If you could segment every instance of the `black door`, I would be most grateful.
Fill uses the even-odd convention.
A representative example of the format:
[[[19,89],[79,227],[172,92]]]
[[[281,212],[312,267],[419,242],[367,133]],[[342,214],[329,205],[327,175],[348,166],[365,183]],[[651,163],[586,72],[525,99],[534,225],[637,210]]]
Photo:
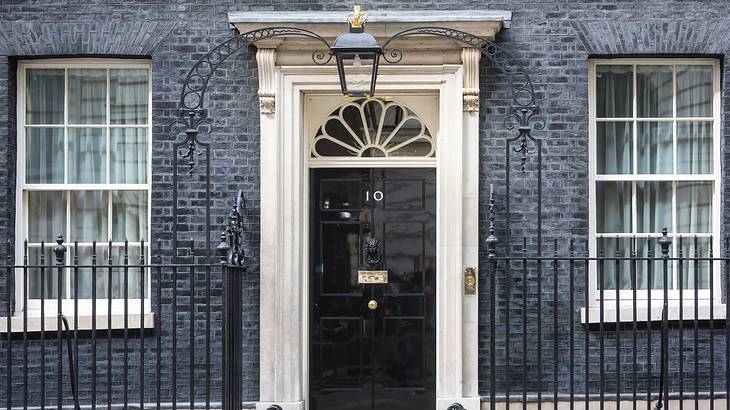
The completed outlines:
[[[310,299],[310,409],[315,410],[376,409],[380,410],[435,409],[435,354],[436,190],[434,169],[319,169],[312,171],[311,237],[312,241]]]

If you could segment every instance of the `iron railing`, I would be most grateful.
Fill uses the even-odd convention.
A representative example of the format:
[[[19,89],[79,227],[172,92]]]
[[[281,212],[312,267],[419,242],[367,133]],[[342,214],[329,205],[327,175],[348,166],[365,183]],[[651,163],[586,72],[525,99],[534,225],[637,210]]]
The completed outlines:
[[[30,257],[27,243],[21,248],[21,263],[2,266],[6,279],[1,348],[4,358],[1,374],[0,401],[7,409],[16,408],[177,408],[241,408],[242,384],[246,370],[242,364],[241,309],[242,276],[245,270],[241,263],[229,263],[226,243],[218,247],[224,259],[189,263],[166,263],[160,240],[152,248],[153,257],[148,256],[148,244],[124,242],[120,261],[111,256],[112,243],[91,245],[91,255],[84,255],[77,244],[66,244],[60,236],[53,247],[42,244],[34,259]],[[135,258],[130,248],[140,249]],[[8,245],[8,255],[14,255],[12,247]]]
[[[532,401],[545,408],[556,408],[560,402],[568,402],[572,408],[615,402],[619,408],[724,408],[730,389],[730,314],[727,302],[730,289],[730,238],[720,253],[714,251],[713,242],[664,235],[644,240],[636,238],[599,238],[592,254],[586,241],[552,240],[539,256],[526,240],[508,255],[502,255],[493,228],[487,242],[487,261],[482,273],[481,296],[483,333],[482,392],[493,409],[501,402],[524,408]],[[27,245],[22,248],[22,264],[1,267],[17,290],[5,294],[0,399],[7,408],[166,408],[241,407],[243,373],[248,365],[242,360],[241,308],[242,266],[231,261],[182,264],[164,263],[159,256],[149,258],[144,243],[134,244],[144,251],[133,261],[126,242],[120,264],[110,258],[103,245],[94,244],[90,264],[80,264],[75,245],[60,240],[30,261]],[[110,298],[94,279],[107,276],[122,298]],[[92,281],[92,300],[80,298],[79,279],[87,275]],[[68,283],[74,288],[67,299],[48,298]],[[35,296],[29,286],[31,276],[41,281]],[[159,241],[151,248],[154,255],[164,254]],[[219,247],[222,255],[232,255],[225,241]]]
[[[540,251],[524,237],[500,247],[494,226],[494,196],[490,201],[490,224],[486,258],[481,287],[482,356],[486,358],[480,367],[481,389],[492,410],[506,402],[514,408],[527,408],[528,403],[535,402],[538,408],[557,408],[560,402],[569,403],[569,408],[603,408],[607,403],[615,402],[615,408],[709,408],[726,408],[730,390],[730,305],[726,303],[730,298],[730,237],[725,241],[723,252],[717,252],[712,238],[673,237],[664,229],[661,235],[648,238],[597,238],[592,246],[588,240],[552,239]]]

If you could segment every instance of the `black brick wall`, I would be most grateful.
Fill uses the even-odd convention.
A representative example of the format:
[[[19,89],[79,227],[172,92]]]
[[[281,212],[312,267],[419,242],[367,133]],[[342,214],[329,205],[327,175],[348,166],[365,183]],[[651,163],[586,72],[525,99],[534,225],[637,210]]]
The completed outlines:
[[[587,64],[589,56],[630,55],[687,55],[718,56],[724,60],[730,45],[730,10],[722,0],[649,2],[635,1],[410,1],[377,0],[364,3],[365,9],[497,9],[514,11],[512,27],[499,34],[496,41],[512,52],[530,71],[549,126],[534,136],[544,139],[544,227],[545,244],[557,237],[565,249],[565,238],[585,239],[588,231],[588,119]],[[13,237],[15,193],[15,60],[48,56],[123,56],[151,58],[153,69],[153,240],[160,238],[169,249],[170,233],[172,136],[168,125],[175,115],[181,83],[191,65],[213,45],[231,35],[225,12],[249,10],[346,10],[351,5],[335,1],[255,1],[214,0],[163,2],[142,0],[123,2],[107,0],[30,2],[16,0],[0,2],[0,170],[0,184],[7,192],[0,201],[0,241]],[[212,143],[214,236],[224,220],[229,201],[237,189],[243,190],[250,208],[247,220],[253,265],[246,278],[244,317],[245,399],[254,401],[258,395],[258,286],[257,282],[259,150],[257,86],[254,55],[248,49],[232,59],[215,76],[209,87],[208,107],[216,125],[214,132],[201,138]],[[504,203],[504,142],[511,135],[501,127],[509,98],[504,76],[489,62],[483,60],[481,72],[480,151],[480,222],[485,235],[489,183],[495,184],[498,202]],[[527,173],[513,172],[511,237],[527,237],[535,243],[534,162],[528,162]],[[183,257],[199,254],[204,222],[200,218],[202,186],[199,181],[188,185],[178,205],[184,209],[178,222],[187,233],[180,233]],[[487,277],[481,276],[480,391],[489,393]],[[723,87],[723,137],[726,133],[730,93]],[[171,276],[163,276],[164,299],[169,301]],[[582,325],[565,323],[558,330],[583,332]],[[0,296],[4,301],[11,286],[1,279]],[[723,142],[723,176],[727,175],[728,152]],[[0,400],[5,395],[5,372],[0,373]],[[610,338],[606,340],[607,358],[616,355]],[[504,316],[505,300],[497,300],[499,321]],[[221,300],[216,295],[213,311],[219,321]],[[566,373],[561,361],[561,390],[566,389]],[[38,354],[31,352],[34,372],[38,370]],[[187,304],[185,289],[180,289],[180,305]],[[577,292],[575,310],[582,305],[582,291]],[[498,235],[505,237],[504,223],[498,223]],[[529,307],[530,319],[536,315],[534,300]],[[572,309],[562,298],[558,310]],[[163,329],[164,342],[169,343],[169,327]],[[561,278],[560,291],[565,295],[567,283]],[[486,257],[483,253],[480,268],[486,272]],[[204,286],[201,275],[195,281],[199,290]],[[550,368],[546,366],[544,380],[551,380]],[[550,339],[551,326],[545,325],[546,340]],[[703,357],[707,357],[707,344],[701,343]],[[178,383],[186,393],[184,374]],[[181,346],[187,343],[186,334],[180,334]],[[503,209],[498,211],[498,221],[504,221]],[[14,364],[20,368],[20,356],[14,356]],[[729,206],[728,197],[723,198],[723,210]],[[212,284],[219,295],[220,280]],[[510,304],[515,312],[522,312],[514,302]],[[177,366],[185,370],[185,356]],[[496,362],[503,362],[502,348]],[[723,191],[727,188],[727,178],[723,178]],[[543,285],[551,289],[549,277]],[[56,365],[52,355],[47,363]],[[502,290],[504,277],[497,282]],[[582,289],[580,277],[575,286]],[[219,348],[212,355],[219,359]]]

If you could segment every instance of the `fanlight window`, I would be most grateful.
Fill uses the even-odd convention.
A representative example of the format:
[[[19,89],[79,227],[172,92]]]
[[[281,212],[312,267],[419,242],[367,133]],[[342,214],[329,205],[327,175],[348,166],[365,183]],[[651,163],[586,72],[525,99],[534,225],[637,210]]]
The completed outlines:
[[[380,99],[361,98],[344,104],[327,117],[317,131],[312,143],[311,156],[315,158],[320,157],[434,157],[436,146],[432,135],[422,120],[411,110],[399,103]]]

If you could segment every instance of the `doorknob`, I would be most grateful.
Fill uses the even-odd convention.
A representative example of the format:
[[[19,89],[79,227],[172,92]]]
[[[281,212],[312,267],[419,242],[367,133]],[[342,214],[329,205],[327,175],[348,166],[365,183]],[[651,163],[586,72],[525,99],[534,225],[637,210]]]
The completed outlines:
[[[376,310],[378,306],[378,305],[377,301],[373,299],[368,302],[368,308],[371,310]]]

